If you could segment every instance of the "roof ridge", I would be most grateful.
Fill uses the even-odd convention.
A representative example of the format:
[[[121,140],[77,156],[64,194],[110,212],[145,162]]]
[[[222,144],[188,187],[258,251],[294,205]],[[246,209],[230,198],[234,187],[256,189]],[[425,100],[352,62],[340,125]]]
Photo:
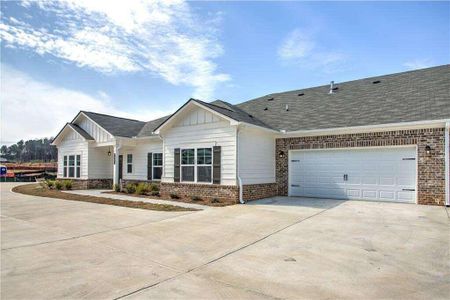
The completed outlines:
[[[137,122],[146,123],[146,121],[143,121],[135,119],[120,117],[115,116],[107,114],[99,113],[90,111],[86,111],[82,110],[79,112],[95,114],[97,115],[110,117],[118,119],[128,120],[129,121],[133,121]]]

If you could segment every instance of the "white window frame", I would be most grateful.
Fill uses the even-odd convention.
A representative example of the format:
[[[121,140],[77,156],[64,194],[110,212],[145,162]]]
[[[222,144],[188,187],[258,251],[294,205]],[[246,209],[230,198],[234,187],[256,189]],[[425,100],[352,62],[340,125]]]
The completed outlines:
[[[194,147],[180,148],[180,182],[189,183],[208,184],[212,184],[213,182],[213,155],[214,157],[213,147],[210,147],[206,146],[204,147],[200,147],[196,148]],[[198,149],[211,149],[211,164],[197,164],[197,153]],[[200,166],[211,167],[211,181],[209,182],[204,182],[206,181],[199,182],[198,179],[198,167]],[[193,149],[194,151],[194,164],[182,164],[182,156],[183,150],[190,150]],[[183,178],[183,167],[194,167],[194,180],[192,181],[184,181]]]
[[[163,173],[163,168],[164,164],[163,157],[163,153],[161,152],[155,152],[157,153],[152,153],[152,171],[151,169],[152,175],[152,180],[156,181],[160,181],[162,179]],[[154,177],[155,171],[154,173],[154,168],[160,168],[161,170],[161,178],[159,179],[155,179]],[[161,156],[161,165],[155,166],[154,161],[155,163],[155,155],[157,155],[160,154]]]
[[[180,151],[180,182],[193,183],[197,182],[196,181],[196,169],[195,165],[196,159],[196,148],[181,148]],[[183,150],[194,150],[194,164],[183,164],[182,161],[183,161],[182,158]],[[184,181],[183,178],[183,167],[193,167],[194,169],[194,177],[193,181]]]
[[[213,182],[213,148],[211,147],[200,147],[200,148],[196,148],[195,155],[195,175],[196,183],[201,183],[212,184]],[[198,152],[199,149],[210,149],[211,153],[211,163],[209,164],[198,164],[198,159],[197,161],[198,154],[197,156]],[[198,167],[210,167],[211,171],[210,173],[211,175],[211,179],[209,182],[205,181],[198,182]]]
[[[133,153],[127,153],[126,158],[126,174],[133,174],[134,169],[133,166]],[[131,166],[131,172],[129,172],[129,168],[127,167]],[[129,162],[129,156],[131,156],[131,162]]]
[[[69,153],[71,154],[67,154],[63,155],[63,178],[67,178],[76,179],[81,178],[82,170],[81,162],[82,158],[81,152],[80,154],[75,154]],[[72,156],[74,157],[74,165],[72,166],[69,165],[71,155]],[[73,176],[70,176],[70,168],[73,168],[74,171]],[[81,169],[80,170],[79,175],[81,176],[77,176],[77,168]],[[66,160],[66,164],[64,164],[65,158],[67,158]],[[78,155],[80,159],[78,161]],[[78,164],[79,161],[79,166]]]

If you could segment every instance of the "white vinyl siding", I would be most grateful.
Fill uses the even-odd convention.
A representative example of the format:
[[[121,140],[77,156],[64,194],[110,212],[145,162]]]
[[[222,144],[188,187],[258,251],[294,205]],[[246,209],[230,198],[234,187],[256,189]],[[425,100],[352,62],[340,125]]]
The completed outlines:
[[[113,136],[104,130],[99,126],[95,123],[83,115],[81,115],[76,122],[76,124],[84,130],[91,136],[95,139],[96,142],[106,142],[111,141],[113,140]]]
[[[254,128],[242,127],[239,132],[239,174],[244,185],[245,184],[272,183],[276,182],[275,175],[275,135],[262,130]]]
[[[164,143],[164,164],[163,177],[162,181],[169,182],[174,182],[174,149],[179,148],[184,149],[211,148],[214,146],[221,146],[221,185],[236,185],[236,129],[230,125],[229,121],[221,120],[221,121],[209,123],[204,123],[196,125],[179,126],[168,129],[163,133]]]
[[[145,141],[137,141],[136,147],[124,147],[119,151],[123,156],[123,179],[134,180],[147,180],[148,153],[162,153],[162,141],[158,139],[159,140]],[[133,173],[127,173],[127,154],[133,154]],[[164,163],[164,157],[163,160]]]
[[[67,139],[65,138],[71,134],[68,134],[62,141],[58,146],[58,167],[57,178],[64,178],[64,156],[67,156],[67,164],[69,164],[69,156],[74,155],[72,156],[80,155],[81,162],[80,169],[81,173],[80,175],[80,179],[88,179],[88,143],[82,140],[76,139]],[[76,165],[75,167],[75,176],[76,174]],[[69,176],[68,172],[66,176]]]
[[[89,165],[88,163],[89,170],[89,179],[112,179],[113,175],[113,149],[108,147],[97,147],[89,146]],[[108,151],[111,151],[111,156],[108,156]]]

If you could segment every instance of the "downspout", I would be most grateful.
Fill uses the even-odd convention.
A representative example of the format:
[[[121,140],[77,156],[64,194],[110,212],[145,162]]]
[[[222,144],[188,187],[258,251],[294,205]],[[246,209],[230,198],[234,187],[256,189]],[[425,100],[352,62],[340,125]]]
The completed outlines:
[[[450,206],[450,135],[450,121],[447,121],[445,127],[445,139],[444,137],[445,143],[445,147],[444,151],[445,155],[445,204],[447,207]]]
[[[243,187],[242,180],[239,173],[239,154],[240,150],[239,143],[239,125],[237,125],[236,128],[236,175],[239,187],[239,201],[241,204],[245,204],[245,202],[243,199]]]

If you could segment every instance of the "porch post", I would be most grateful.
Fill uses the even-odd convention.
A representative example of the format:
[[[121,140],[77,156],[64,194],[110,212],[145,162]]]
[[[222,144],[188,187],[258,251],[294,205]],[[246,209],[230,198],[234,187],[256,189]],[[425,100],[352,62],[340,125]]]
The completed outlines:
[[[113,178],[113,185],[119,185],[119,154],[120,146],[116,143],[114,146],[114,159]]]

